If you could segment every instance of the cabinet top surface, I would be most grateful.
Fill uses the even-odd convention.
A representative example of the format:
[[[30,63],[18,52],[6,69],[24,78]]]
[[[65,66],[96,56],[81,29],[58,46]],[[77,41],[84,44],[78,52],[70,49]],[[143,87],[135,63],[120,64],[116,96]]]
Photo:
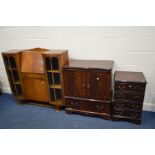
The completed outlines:
[[[116,71],[115,73],[115,77],[114,78],[115,82],[131,82],[135,83],[133,82],[138,83],[147,83],[146,79],[145,78],[143,73],[141,72],[135,72],[121,71]]]
[[[42,54],[61,54],[67,51],[68,50],[61,50],[55,49],[51,49],[37,48],[34,48],[30,49],[14,49],[3,52],[1,53],[6,54],[15,54],[20,52],[24,53],[23,52],[25,53],[26,52],[42,52]]]
[[[63,67],[63,68],[67,68],[80,69],[101,69],[108,70],[112,70],[113,66],[113,61],[109,60],[71,60],[69,63],[64,66]]]

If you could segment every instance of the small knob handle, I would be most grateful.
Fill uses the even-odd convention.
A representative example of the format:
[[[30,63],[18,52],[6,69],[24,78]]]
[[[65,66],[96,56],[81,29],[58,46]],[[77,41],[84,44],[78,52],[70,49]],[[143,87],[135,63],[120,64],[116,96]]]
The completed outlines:
[[[100,110],[101,110],[105,107],[102,105],[96,105],[96,108]]]

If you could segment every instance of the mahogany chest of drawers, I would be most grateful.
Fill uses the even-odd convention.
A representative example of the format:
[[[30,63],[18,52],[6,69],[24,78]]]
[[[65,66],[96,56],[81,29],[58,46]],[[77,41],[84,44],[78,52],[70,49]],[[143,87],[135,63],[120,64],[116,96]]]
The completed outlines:
[[[75,112],[77,113],[102,116],[106,119],[109,119],[111,114],[111,101],[112,95],[111,91],[112,87],[112,75],[113,61],[93,60],[71,60],[69,63],[64,66],[63,67],[63,76],[64,82],[66,111],[69,113]]]
[[[141,117],[143,105],[143,103],[145,92],[146,83],[147,83],[143,74],[144,73],[138,72],[130,72],[120,71],[116,71],[114,77],[114,98],[112,114],[112,120],[125,119],[127,119],[137,124],[140,124],[141,122]]]

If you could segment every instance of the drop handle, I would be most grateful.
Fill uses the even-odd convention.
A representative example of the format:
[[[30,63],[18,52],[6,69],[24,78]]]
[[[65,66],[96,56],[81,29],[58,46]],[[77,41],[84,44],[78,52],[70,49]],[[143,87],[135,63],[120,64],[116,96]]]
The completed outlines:
[[[96,105],[96,108],[99,110],[101,110],[105,107],[102,105]]]
[[[88,82],[87,86],[88,90],[90,88],[90,84]]]
[[[82,87],[85,88],[85,84],[83,82]]]
[[[73,106],[77,106],[80,105],[76,102],[71,102],[71,105]]]

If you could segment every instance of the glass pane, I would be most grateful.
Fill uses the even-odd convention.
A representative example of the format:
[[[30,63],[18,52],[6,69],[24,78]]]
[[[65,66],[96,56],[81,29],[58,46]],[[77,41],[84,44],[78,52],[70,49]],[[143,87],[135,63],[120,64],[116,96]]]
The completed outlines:
[[[17,95],[20,96],[22,94],[21,87],[19,84],[16,84],[15,87],[16,87]]]
[[[53,73],[54,80],[54,84],[60,84],[60,73]]]
[[[52,88],[50,88],[50,92],[51,100],[55,100],[54,91],[54,89]]]
[[[51,57],[52,65],[53,70],[59,70],[59,63],[57,58],[55,57],[53,57],[52,59]]]
[[[6,66],[9,67],[9,60],[7,56],[4,56],[4,61]]]
[[[8,73],[10,81],[13,82],[13,76],[12,78],[11,70],[8,70]]]
[[[15,88],[15,85],[13,84],[11,84],[13,94],[16,96],[17,96]]]
[[[12,68],[16,68],[16,63],[14,57],[11,56],[9,59],[10,60],[10,64]]]
[[[48,81],[49,85],[53,84],[52,75],[52,73],[48,72],[47,71]]]
[[[19,81],[19,79],[18,72],[16,70],[12,70],[13,74],[14,81]]]
[[[45,58],[46,70],[51,70],[50,59],[49,58]]]
[[[62,90],[60,89],[55,89],[56,97],[56,99],[62,99]]]

